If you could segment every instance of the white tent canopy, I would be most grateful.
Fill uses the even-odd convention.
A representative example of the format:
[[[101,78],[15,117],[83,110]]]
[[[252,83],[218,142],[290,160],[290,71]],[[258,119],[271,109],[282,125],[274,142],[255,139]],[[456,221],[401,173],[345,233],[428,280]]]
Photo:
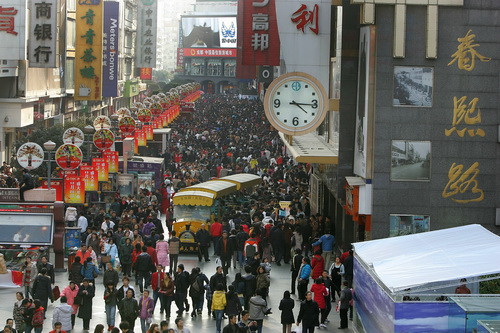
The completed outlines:
[[[500,237],[487,230],[480,225],[474,224],[460,227],[396,237],[363,242],[353,244],[356,256],[360,260],[372,270],[383,284],[391,291],[395,293],[411,288],[426,285],[435,285],[441,282],[454,281],[458,282],[462,278],[478,277],[483,275],[500,273]]]

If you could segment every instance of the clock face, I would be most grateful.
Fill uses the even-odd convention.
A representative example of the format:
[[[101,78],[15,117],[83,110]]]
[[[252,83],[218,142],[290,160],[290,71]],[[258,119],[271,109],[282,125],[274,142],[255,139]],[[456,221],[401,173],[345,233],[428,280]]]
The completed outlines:
[[[304,73],[289,73],[275,80],[271,85],[266,93],[265,102],[266,115],[271,123],[281,132],[292,135],[299,135],[304,134],[313,130],[319,126],[323,120],[326,113],[326,109],[327,97],[319,82],[312,77]]]

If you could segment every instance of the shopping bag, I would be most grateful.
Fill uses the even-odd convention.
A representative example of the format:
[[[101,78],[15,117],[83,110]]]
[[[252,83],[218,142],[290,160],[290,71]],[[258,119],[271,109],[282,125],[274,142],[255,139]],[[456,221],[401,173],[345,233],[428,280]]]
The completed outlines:
[[[302,329],[301,327],[294,324],[295,325],[292,325],[291,333],[302,333]]]
[[[59,299],[60,297],[60,290],[58,286],[54,286],[53,291],[52,289],[53,297],[53,301],[55,301]]]
[[[217,257],[215,260],[215,263],[216,267],[221,266],[222,266],[222,262],[220,258],[221,257]]]

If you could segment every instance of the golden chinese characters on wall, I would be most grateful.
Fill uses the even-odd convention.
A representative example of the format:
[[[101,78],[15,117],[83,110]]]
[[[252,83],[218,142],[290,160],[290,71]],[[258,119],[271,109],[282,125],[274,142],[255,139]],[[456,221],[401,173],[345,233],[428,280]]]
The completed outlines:
[[[442,193],[442,197],[462,204],[474,202],[479,202],[484,200],[484,191],[480,188],[480,184],[476,178],[480,172],[480,163],[476,161],[468,169],[462,164],[453,162],[448,172],[448,181]],[[453,114],[451,126],[444,131],[445,136],[449,137],[455,134],[460,138],[477,136],[484,137],[486,134],[483,129],[478,127],[482,121],[480,108],[478,107],[479,97],[474,97],[469,100],[467,96],[463,96],[459,98],[453,97]],[[465,36],[457,38],[459,44],[455,53],[451,56],[452,60],[447,64],[450,66],[456,64],[459,70],[464,70],[469,72],[473,71],[476,65],[476,58],[482,62],[489,62],[491,58],[484,56],[477,51],[481,44],[476,43],[474,39],[476,36],[470,29]]]

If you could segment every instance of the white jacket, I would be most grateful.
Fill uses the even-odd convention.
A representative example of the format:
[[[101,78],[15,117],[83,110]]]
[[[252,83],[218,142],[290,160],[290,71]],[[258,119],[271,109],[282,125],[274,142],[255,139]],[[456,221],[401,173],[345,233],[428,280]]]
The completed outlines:
[[[66,303],[62,303],[59,305],[54,309],[53,316],[52,326],[57,322],[61,322],[62,326],[62,330],[69,331],[67,330],[72,330],[71,316],[72,312],[72,307]]]

